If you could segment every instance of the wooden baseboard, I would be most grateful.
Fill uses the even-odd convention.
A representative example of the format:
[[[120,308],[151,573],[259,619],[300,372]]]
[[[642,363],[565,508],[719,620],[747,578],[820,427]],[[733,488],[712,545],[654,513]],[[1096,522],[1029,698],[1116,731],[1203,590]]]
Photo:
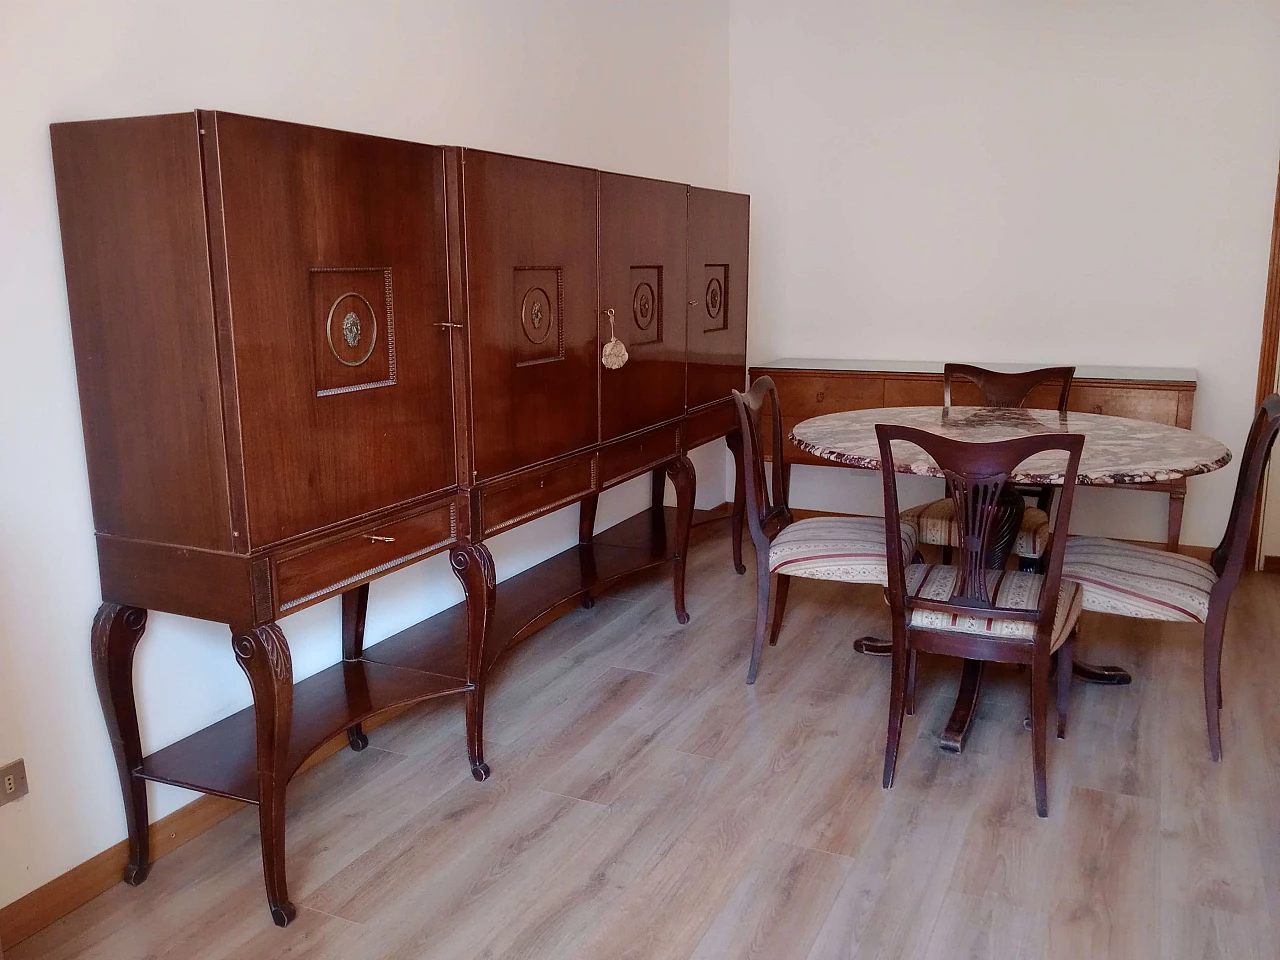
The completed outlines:
[[[1208,561],[1213,551],[1212,547],[1180,544],[1177,553]],[[824,516],[860,516],[851,514],[840,514],[830,511],[821,511],[798,508],[791,508],[791,514],[796,519],[801,519]],[[1129,543],[1162,551],[1166,549],[1166,543],[1158,542],[1135,540],[1128,540]],[[1280,573],[1280,557],[1265,558],[1276,563],[1273,568],[1264,567],[1264,569],[1270,569]]]
[[[1263,556],[1262,571],[1266,573],[1280,573],[1280,556]]]
[[[128,860],[128,843],[125,839],[8,905],[0,908],[0,960],[5,946],[12,947],[60,919],[122,881],[123,872]],[[149,840],[152,863],[214,826],[244,806],[240,801],[205,794],[188,805],[149,825]],[[347,736],[344,732],[326,743],[304,763],[299,772],[309,769],[347,747]],[[411,707],[391,709],[362,723],[366,732],[377,728]]]

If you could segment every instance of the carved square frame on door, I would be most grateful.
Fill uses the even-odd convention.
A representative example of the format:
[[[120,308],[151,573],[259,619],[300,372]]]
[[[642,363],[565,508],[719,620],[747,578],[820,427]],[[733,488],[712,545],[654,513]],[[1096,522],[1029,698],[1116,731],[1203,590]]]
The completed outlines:
[[[396,364],[392,272],[389,267],[310,268],[309,279],[311,292],[316,396],[323,397],[396,384]]]

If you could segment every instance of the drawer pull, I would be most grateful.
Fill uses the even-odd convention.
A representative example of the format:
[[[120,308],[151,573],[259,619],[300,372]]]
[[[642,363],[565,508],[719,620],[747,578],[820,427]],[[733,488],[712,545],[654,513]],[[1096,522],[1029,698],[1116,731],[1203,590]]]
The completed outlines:
[[[395,541],[395,537],[391,537],[372,535],[368,535],[368,540],[375,542],[381,542],[390,543]]]

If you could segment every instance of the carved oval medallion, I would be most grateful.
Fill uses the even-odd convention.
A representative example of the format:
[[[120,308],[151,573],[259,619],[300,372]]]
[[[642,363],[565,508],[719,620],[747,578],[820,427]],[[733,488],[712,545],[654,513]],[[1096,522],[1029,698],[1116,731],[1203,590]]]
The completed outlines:
[[[657,306],[655,294],[652,286],[647,282],[642,282],[636,287],[633,297],[633,318],[636,325],[640,330],[648,330],[652,324],[657,312]]]
[[[358,293],[348,292],[338,297],[331,306],[327,318],[327,338],[332,355],[342,364],[353,367],[363,364],[373,354],[377,337],[377,320],[373,308],[367,299]]]
[[[533,287],[526,292],[521,305],[521,325],[527,339],[534,344],[541,344],[546,341],[553,325],[554,316],[550,299],[546,291],[539,287]]]
[[[710,318],[714,320],[720,317],[723,306],[723,291],[721,282],[719,278],[713,276],[707,284],[705,299],[706,310]]]

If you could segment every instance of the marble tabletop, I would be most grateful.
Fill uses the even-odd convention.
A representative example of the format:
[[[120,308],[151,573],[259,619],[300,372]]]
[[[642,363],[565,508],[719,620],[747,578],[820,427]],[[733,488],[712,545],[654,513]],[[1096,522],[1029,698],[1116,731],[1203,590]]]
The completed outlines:
[[[798,448],[818,457],[849,466],[879,470],[881,461],[874,426],[882,423],[914,427],[961,441],[990,442],[1053,432],[1084,434],[1085,438],[1078,476],[1080,484],[1103,485],[1161,482],[1211,472],[1225,466],[1231,459],[1229,448],[1213,438],[1184,429],[1143,421],[1097,414],[1031,409],[927,406],[868,409],[818,416],[797,424],[789,437]],[[1052,452],[1029,457],[1010,479],[1015,482],[1034,484],[1062,483],[1067,454]],[[894,444],[895,461],[899,472],[929,476],[942,476],[935,462],[918,447],[899,441]]]

